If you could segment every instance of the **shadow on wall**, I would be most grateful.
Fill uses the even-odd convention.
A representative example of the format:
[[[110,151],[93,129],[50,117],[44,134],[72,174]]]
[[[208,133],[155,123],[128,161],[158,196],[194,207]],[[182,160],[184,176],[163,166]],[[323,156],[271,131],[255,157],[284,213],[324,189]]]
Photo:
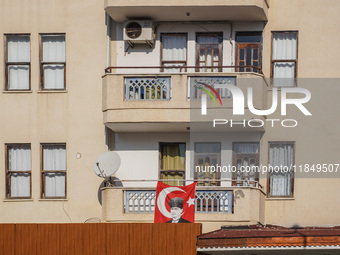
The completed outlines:
[[[123,187],[123,185],[119,178],[115,177],[107,177],[100,185],[98,189],[97,198],[98,196],[98,201],[102,206],[102,188],[109,187]]]
[[[234,194],[235,203],[237,203],[237,200],[245,197],[245,196],[242,190],[236,190]]]

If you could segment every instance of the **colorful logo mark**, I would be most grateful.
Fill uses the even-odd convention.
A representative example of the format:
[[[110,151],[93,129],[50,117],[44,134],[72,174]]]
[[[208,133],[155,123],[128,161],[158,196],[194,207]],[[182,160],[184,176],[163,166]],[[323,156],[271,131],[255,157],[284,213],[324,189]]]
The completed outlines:
[[[210,89],[217,97],[222,107],[222,101],[219,95],[215,89],[211,86],[205,83],[201,82],[196,82],[199,84],[206,87],[206,88],[204,88],[196,85],[197,88],[205,92],[206,94],[203,93],[201,97],[201,115],[207,115],[207,94],[212,98],[215,104],[216,106],[217,104],[217,103],[214,96],[213,95],[210,91],[206,89],[207,88]]]
[[[197,82],[197,83],[202,85],[210,89],[217,97],[218,98],[221,105],[222,107],[222,101],[219,95],[215,89],[211,86],[202,82]],[[217,104],[217,103],[214,96],[207,90],[201,87],[197,86],[198,89],[200,89],[208,94],[213,100],[215,104],[216,106]]]

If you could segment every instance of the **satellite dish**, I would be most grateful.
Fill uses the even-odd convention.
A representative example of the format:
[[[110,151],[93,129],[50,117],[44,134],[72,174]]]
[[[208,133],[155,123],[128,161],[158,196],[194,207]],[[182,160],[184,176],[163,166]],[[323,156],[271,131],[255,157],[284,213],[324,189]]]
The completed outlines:
[[[119,168],[120,166],[121,160],[118,154],[115,152],[109,151],[111,152],[106,152],[97,157],[94,164],[94,170],[97,176],[104,178],[112,176]]]

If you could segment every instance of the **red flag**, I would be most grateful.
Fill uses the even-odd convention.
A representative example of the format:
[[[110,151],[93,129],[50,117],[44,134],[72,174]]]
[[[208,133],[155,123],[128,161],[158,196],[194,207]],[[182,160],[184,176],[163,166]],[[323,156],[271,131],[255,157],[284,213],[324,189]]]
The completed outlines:
[[[186,186],[170,186],[161,182],[157,182],[156,197],[155,211],[154,222],[157,223],[194,223],[195,203],[195,196],[196,182],[190,185]]]

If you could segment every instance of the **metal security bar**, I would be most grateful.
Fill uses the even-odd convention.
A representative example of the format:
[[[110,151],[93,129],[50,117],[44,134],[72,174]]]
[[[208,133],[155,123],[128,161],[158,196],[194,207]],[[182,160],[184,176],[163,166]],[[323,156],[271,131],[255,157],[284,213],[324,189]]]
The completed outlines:
[[[222,191],[222,190],[213,191],[209,190],[197,190],[195,197],[195,211],[199,213],[232,213],[233,197],[233,191],[229,190]],[[156,194],[156,190],[145,190],[141,191],[129,190],[125,190],[125,213],[153,213],[155,210]]]
[[[152,77],[130,77],[125,79],[126,95],[125,99],[128,100],[170,100],[171,77],[162,77],[158,78]]]
[[[190,99],[200,99],[203,92],[202,88],[210,91],[211,92],[209,88],[206,85],[213,87],[217,92],[219,94],[220,98],[232,98],[232,94],[231,93],[228,89],[224,88],[227,85],[235,85],[236,83],[236,78],[234,77],[222,76],[224,77],[217,77],[200,76],[196,77],[189,77],[189,81],[188,84],[190,84],[190,93],[187,94],[190,95]],[[215,98],[217,97],[213,92],[212,94]]]

